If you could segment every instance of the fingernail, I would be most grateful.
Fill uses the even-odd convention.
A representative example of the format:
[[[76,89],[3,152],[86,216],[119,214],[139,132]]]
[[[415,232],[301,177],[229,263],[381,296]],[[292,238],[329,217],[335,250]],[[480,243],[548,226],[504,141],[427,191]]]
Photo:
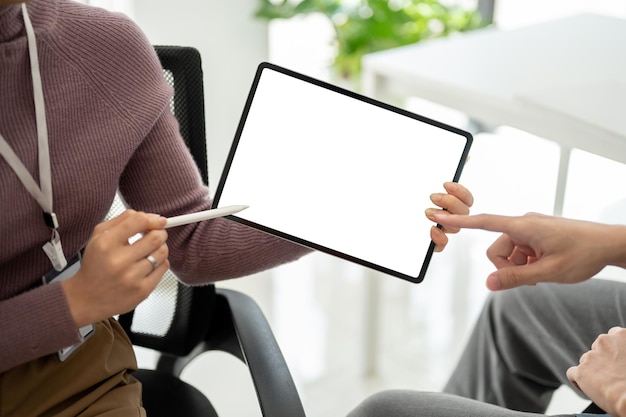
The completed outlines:
[[[437,214],[437,210],[435,209],[429,208],[425,210],[425,214],[427,218],[433,221],[435,221],[435,215]]]
[[[439,202],[443,198],[443,194],[439,193],[432,193],[430,197],[431,201],[435,203]]]
[[[447,190],[452,190],[456,188],[457,187],[457,183],[453,182],[447,182],[445,183],[444,184],[444,188]]]

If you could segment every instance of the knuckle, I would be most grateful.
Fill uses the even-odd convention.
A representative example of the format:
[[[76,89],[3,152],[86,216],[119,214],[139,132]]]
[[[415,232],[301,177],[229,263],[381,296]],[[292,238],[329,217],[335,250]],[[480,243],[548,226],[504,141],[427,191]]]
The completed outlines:
[[[457,214],[459,214],[466,215],[470,213],[470,211],[469,206],[467,206],[463,204],[463,205],[460,206]]]
[[[603,346],[609,343],[611,338],[610,337],[608,334],[602,334],[598,336],[596,340],[597,345],[602,346]]]
[[[454,227],[444,227],[443,231],[446,233],[451,234],[456,234],[460,232],[460,228]]]
[[[159,233],[155,232],[150,232],[143,236],[144,241],[150,245],[152,247],[157,247],[163,244],[163,240],[161,235]]]
[[[149,225],[149,219],[145,212],[128,209],[123,213],[125,216],[124,220],[128,221],[130,225],[131,224],[138,225],[142,228],[146,228],[147,225]]]
[[[109,256],[109,267],[112,272],[116,274],[120,273],[117,271],[124,271],[126,266],[126,264],[124,260],[123,260],[119,257],[115,257],[111,256],[110,258]],[[126,275],[127,274],[123,274],[124,276],[125,279]]]
[[[455,204],[453,203],[455,203],[457,199],[452,195],[448,194],[444,194],[442,199],[441,202],[442,207],[448,207]]]
[[[111,249],[109,242],[105,235],[101,235],[92,239],[88,244],[89,249],[93,251],[99,252],[101,254],[106,256],[110,253]]]
[[[132,217],[137,213],[135,210],[131,209],[126,209],[120,216],[121,218],[126,219]]]
[[[530,211],[524,214],[524,216],[533,217],[531,216],[535,216],[539,213]]]
[[[145,213],[141,212],[138,212],[136,216],[135,215],[133,221],[144,230],[148,229],[150,225],[150,221],[148,217]]]
[[[94,227],[94,235],[99,235],[103,233],[108,229],[108,225],[107,222],[103,222],[101,223],[100,223]]]
[[[453,194],[457,196],[463,203],[469,207],[473,206],[474,200],[474,195],[470,192],[468,188],[456,182],[454,188],[451,190]]]
[[[593,350],[590,350],[582,354],[579,360],[579,367],[582,369],[580,370],[584,370],[590,365],[589,362],[594,360],[595,353]]]

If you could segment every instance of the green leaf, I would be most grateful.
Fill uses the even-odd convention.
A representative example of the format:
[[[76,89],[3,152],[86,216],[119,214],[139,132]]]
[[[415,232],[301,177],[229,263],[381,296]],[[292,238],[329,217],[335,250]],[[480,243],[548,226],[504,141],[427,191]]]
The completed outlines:
[[[259,6],[255,14],[259,18],[270,20],[279,18],[286,19],[299,15],[319,13],[327,17],[335,30],[338,47],[333,65],[337,73],[344,77],[357,77],[361,68],[360,60],[364,54],[405,45],[436,37],[445,36],[451,33],[476,29],[484,26],[477,11],[463,9],[457,6],[449,6],[437,0],[281,0],[259,0]]]

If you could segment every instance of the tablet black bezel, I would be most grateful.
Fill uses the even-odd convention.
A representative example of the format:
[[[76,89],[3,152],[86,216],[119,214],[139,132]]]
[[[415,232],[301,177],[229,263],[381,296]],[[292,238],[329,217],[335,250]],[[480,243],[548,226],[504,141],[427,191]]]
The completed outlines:
[[[212,204],[212,208],[218,208],[221,195],[225,186],[232,163],[258,86],[264,70],[273,70],[298,79],[370,104],[434,126],[460,135],[466,138],[466,143],[453,177],[451,182],[458,182],[467,159],[473,140],[471,133],[392,105],[377,100],[295,71],[267,62],[262,62],[258,66],[229,152],[216,191]],[[235,215],[230,215],[226,218],[293,242],[355,263],[392,276],[404,279],[413,283],[421,283],[424,279],[434,252],[435,244],[432,239],[424,259],[418,276],[409,275],[330,248],[242,218]]]

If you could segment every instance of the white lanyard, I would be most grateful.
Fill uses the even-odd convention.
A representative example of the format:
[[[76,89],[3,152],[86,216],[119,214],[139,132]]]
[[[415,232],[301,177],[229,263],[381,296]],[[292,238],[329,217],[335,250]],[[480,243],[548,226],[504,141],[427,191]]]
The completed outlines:
[[[67,264],[62,248],[58,231],[58,221],[53,209],[53,200],[51,178],[51,170],[47,128],[44,99],[35,35],[25,3],[23,3],[22,8],[27,37],[29,54],[33,85],[38,144],[39,174],[41,186],[38,186],[32,176],[5,139],[0,134],[0,153],[18,177],[27,190],[43,209],[45,222],[52,230],[52,236],[50,242],[46,243],[43,248],[56,270],[62,270]]]

